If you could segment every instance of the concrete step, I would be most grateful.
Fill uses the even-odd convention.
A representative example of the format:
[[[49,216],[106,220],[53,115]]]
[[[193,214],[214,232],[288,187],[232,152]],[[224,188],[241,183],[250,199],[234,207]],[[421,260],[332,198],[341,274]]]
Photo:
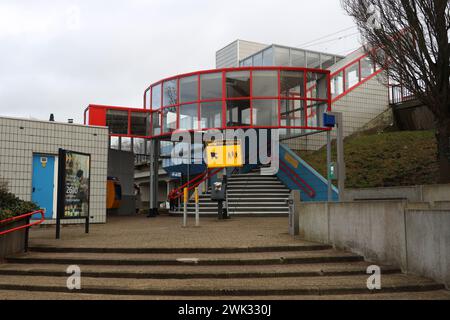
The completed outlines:
[[[367,275],[321,277],[277,278],[244,279],[131,279],[82,277],[82,289],[76,293],[95,294],[156,296],[196,296],[200,297],[207,296],[249,296],[304,295],[312,296],[321,295],[374,294],[400,292],[422,292],[440,290],[444,289],[444,285],[439,285],[430,280],[413,276],[408,276],[399,274],[383,275],[383,284],[381,290],[371,291],[367,289]],[[0,290],[18,290],[67,293],[66,277],[25,276],[2,276],[0,280]]]
[[[446,290],[436,290],[434,291],[410,292],[394,292],[388,293],[366,294],[320,295],[297,295],[275,296],[264,296],[264,300],[274,301],[285,300],[296,300],[300,301],[305,300],[309,301],[312,300],[360,300],[416,300],[445,301],[450,300],[450,291]],[[125,295],[86,294],[74,292],[66,293],[56,292],[4,290],[0,290],[0,300],[43,300],[47,301],[64,300],[91,300],[95,301],[102,300],[148,300],[149,296]],[[209,297],[205,296],[201,299],[208,300],[231,300],[244,301],[260,300],[262,297],[254,296],[222,296]],[[200,298],[197,296],[151,296],[151,299],[158,300],[183,300],[196,301]]]
[[[261,196],[264,195],[276,195],[274,194],[290,195],[290,191],[286,189],[275,190],[271,189],[263,188],[265,189],[255,189],[251,188],[253,189],[232,189],[228,190],[228,195],[240,195],[245,196],[243,195],[257,194]]]
[[[232,214],[233,211],[240,212],[273,212],[271,213],[278,212],[282,212],[289,213],[289,208],[285,206],[274,206],[268,207],[252,206],[248,207],[239,205],[240,206],[229,206],[229,210]]]
[[[80,266],[82,271],[82,275],[86,277],[101,278],[123,278],[146,279],[202,279],[261,278],[298,277],[322,277],[352,275],[365,275],[368,267],[371,264],[364,262],[357,262],[353,263],[333,263],[321,265],[317,264],[293,265],[265,266],[96,266],[88,265]],[[58,277],[67,277],[66,270],[68,266],[49,264],[8,264],[0,266],[0,275],[5,276],[35,276]],[[387,266],[382,267],[382,274],[390,274],[401,273],[399,269]]]
[[[363,261],[362,257],[354,254],[342,252],[337,252],[333,250],[321,250],[319,251],[291,252],[236,253],[224,254],[208,254],[198,253],[194,254],[190,253],[182,254],[116,254],[110,253],[106,254],[88,253],[29,253],[13,257],[7,258],[7,263],[24,264],[38,264],[91,265],[134,265],[138,266],[149,265],[202,265],[206,266],[221,265],[271,265],[294,264],[326,263],[349,262],[354,262]]]
[[[254,246],[248,247],[244,246],[234,247],[229,247],[225,246],[221,247],[155,247],[145,248],[141,247],[133,248],[123,248],[83,247],[58,247],[32,246],[28,249],[30,253],[94,253],[103,254],[107,253],[122,254],[190,254],[196,254],[200,253],[205,254],[220,254],[253,253],[287,252],[299,252],[312,251],[329,250],[333,248],[329,245],[327,245],[305,242],[305,244],[295,244],[271,246]]]

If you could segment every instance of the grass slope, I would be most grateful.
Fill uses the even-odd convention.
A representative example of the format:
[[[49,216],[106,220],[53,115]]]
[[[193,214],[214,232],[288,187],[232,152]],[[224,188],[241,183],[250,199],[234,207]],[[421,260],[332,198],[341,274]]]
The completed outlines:
[[[438,165],[436,160],[437,148],[434,131],[403,131],[401,132],[391,132],[376,134],[364,133],[349,137],[345,141],[345,156],[347,172],[346,188],[355,188],[401,186],[438,183]],[[319,151],[306,154],[299,152],[300,156],[326,177],[326,146]],[[333,159],[336,159],[336,152],[333,144]]]

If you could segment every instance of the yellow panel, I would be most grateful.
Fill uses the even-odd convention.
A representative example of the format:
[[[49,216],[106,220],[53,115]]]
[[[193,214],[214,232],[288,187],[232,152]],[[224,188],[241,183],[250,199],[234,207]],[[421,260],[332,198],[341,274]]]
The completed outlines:
[[[285,158],[285,160],[289,163],[295,168],[297,169],[299,164],[299,162],[290,155],[286,153]]]
[[[241,144],[233,141],[226,141],[224,142],[216,142],[208,144],[206,148],[207,159],[208,168],[215,168],[238,167],[243,167],[243,159],[242,148]]]

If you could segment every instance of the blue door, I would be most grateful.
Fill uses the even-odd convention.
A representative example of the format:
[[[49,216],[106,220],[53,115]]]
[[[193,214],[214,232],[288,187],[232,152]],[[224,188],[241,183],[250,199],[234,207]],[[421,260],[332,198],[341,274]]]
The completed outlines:
[[[36,203],[39,207],[45,211],[45,219],[53,219],[54,189],[54,181],[55,161],[55,157],[51,156],[38,154],[33,154],[33,166],[32,189],[32,201]]]

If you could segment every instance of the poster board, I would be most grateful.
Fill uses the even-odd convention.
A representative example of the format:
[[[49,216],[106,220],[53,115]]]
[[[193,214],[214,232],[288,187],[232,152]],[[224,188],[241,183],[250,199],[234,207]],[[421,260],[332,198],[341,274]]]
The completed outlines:
[[[91,166],[91,155],[73,151],[59,149],[58,182],[57,226],[57,233],[56,238],[59,239],[60,233],[60,221],[63,219],[86,219],[86,233],[89,233],[90,205],[90,188]]]

